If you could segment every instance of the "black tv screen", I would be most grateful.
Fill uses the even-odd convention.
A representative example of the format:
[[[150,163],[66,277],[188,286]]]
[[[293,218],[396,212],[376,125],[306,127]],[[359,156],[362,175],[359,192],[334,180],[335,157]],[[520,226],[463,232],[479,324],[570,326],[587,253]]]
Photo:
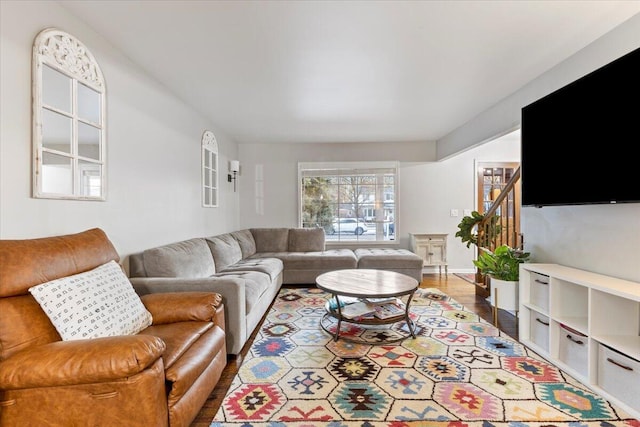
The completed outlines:
[[[640,202],[640,157],[636,154],[640,148],[640,47],[612,62],[526,106],[522,109],[521,138],[521,189],[523,206],[536,206],[619,203]]]

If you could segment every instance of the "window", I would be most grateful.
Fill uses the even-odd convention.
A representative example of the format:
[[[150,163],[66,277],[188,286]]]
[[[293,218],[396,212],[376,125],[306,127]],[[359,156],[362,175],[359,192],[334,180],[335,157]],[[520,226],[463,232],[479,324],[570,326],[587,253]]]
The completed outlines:
[[[218,145],[214,135],[211,131],[204,131],[202,138],[202,201],[203,207],[218,207],[218,184],[219,180],[218,165]]]
[[[325,230],[327,242],[386,242],[395,240],[397,229],[396,225],[397,199],[397,162],[350,162],[346,163],[298,163],[300,191],[300,225],[306,228],[321,227]]]
[[[105,96],[106,92],[104,79],[100,68],[89,50],[79,41],[67,33],[54,29],[46,29],[39,33],[34,42],[33,51],[33,160],[33,197],[40,198],[94,200],[105,200],[106,182]]]

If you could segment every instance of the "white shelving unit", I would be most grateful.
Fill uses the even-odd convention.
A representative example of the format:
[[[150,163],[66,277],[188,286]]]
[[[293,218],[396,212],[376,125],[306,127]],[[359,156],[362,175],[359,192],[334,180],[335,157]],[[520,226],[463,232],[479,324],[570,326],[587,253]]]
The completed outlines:
[[[640,283],[628,281],[555,264],[524,263],[520,267],[519,307],[520,311],[519,332],[520,341],[527,346],[636,418],[640,418]]]

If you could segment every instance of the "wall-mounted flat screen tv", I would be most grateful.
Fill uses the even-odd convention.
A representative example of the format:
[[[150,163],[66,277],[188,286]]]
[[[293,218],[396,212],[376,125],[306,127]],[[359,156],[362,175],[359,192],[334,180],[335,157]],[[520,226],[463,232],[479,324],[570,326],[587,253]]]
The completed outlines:
[[[640,47],[606,65],[522,108],[521,141],[521,186],[523,206],[538,206],[626,203],[640,202],[640,157],[637,153],[640,148]]]

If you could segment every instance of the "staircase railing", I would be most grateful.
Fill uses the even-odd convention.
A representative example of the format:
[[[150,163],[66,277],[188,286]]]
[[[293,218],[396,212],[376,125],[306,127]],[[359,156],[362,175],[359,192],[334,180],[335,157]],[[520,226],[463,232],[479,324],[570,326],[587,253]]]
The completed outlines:
[[[519,188],[520,182],[520,168],[518,168],[510,179],[501,190],[499,195],[495,199],[489,209],[485,212],[484,217],[477,225],[477,244],[478,248],[487,248],[493,251],[498,246],[505,244],[513,248],[523,249],[523,237],[520,231],[520,209],[521,205]],[[487,279],[480,273],[476,271],[476,294],[487,297],[489,293]]]
[[[520,232],[520,194],[519,190],[520,180],[520,168],[518,168],[493,202],[489,209],[485,212],[484,219],[478,223],[478,246],[493,250],[498,246],[505,244],[513,248],[522,248],[523,242],[522,234]]]

